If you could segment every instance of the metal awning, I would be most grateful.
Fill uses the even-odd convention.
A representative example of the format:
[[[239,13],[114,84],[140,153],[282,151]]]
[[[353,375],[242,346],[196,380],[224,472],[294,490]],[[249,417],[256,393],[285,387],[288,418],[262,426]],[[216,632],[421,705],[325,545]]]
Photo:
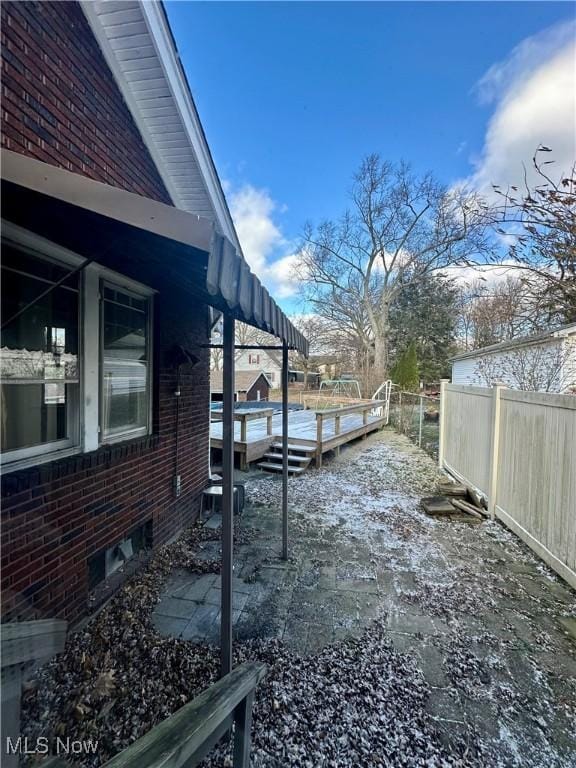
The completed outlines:
[[[290,322],[229,240],[217,232],[211,221],[178,209],[7,150],[2,150],[2,217],[83,256],[120,271],[142,282],[153,281],[153,287],[164,285],[187,291],[200,301],[277,337],[287,346],[308,355],[308,341]]]

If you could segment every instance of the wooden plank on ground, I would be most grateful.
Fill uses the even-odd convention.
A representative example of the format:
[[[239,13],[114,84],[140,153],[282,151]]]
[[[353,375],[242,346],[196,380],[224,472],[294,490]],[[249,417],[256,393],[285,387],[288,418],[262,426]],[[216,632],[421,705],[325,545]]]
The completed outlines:
[[[447,496],[452,497],[460,497],[465,498],[468,493],[468,488],[464,484],[458,483],[454,483],[447,481],[449,482],[442,482],[438,484],[437,488],[439,495]]]
[[[485,515],[481,514],[481,510],[466,502],[460,499],[453,498],[452,502],[454,506],[472,516],[483,520]]]

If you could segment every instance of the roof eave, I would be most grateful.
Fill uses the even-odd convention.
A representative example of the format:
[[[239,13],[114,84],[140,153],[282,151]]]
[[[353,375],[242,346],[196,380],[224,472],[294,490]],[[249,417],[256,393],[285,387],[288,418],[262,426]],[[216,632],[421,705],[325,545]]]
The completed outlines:
[[[568,337],[576,334],[576,323],[571,323],[554,330],[545,332],[534,336],[524,337],[468,351],[456,356],[450,358],[450,362],[455,362],[480,356],[480,355],[495,354],[522,347],[536,345],[540,343]]]
[[[145,24],[150,46],[156,53],[141,59],[136,55],[130,59],[131,79],[127,78],[125,70],[126,61],[121,58],[122,49],[115,49],[111,42],[109,28],[101,21],[123,8],[116,9],[112,3],[96,2],[81,2],[84,13],[106,61],[121,92],[151,156],[175,206],[183,210],[205,216],[205,211],[196,210],[184,200],[176,180],[181,171],[172,169],[159,143],[162,137],[153,131],[153,119],[144,114],[135,85],[139,82],[133,78],[133,73],[141,68],[159,67],[166,87],[170,93],[169,99],[179,119],[181,127],[188,140],[188,148],[199,169],[199,182],[204,186],[216,226],[235,246],[238,252],[243,253],[189,86],[185,76],[165,12],[160,2],[139,2],[137,7],[130,7],[131,14],[139,13],[140,22]],[[154,98],[146,98],[147,113],[154,111]],[[167,97],[160,96],[155,100],[163,107]],[[114,35],[119,33],[120,23],[114,25]],[[125,24],[135,24],[133,20]]]

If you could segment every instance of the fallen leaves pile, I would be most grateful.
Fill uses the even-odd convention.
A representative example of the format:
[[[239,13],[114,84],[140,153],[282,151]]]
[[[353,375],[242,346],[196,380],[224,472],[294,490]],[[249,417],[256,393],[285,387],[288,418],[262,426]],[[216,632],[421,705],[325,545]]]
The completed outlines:
[[[27,685],[22,705],[22,734],[33,739],[40,736],[98,740],[98,753],[93,757],[83,756],[78,765],[99,765],[141,736],[217,679],[219,666],[216,650],[160,636],[152,626],[151,615],[167,576],[176,568],[202,573],[219,571],[220,562],[195,559],[194,555],[203,541],[218,538],[219,533],[195,526],[176,543],[160,548],[144,572],[130,579],[85,628],[69,636],[64,653],[42,668],[34,680]]]
[[[255,706],[251,765],[255,768],[276,768],[291,766],[301,768],[374,766],[396,768],[471,766],[475,764],[463,745],[456,744],[451,750],[440,743],[425,710],[429,690],[412,657],[394,651],[386,638],[384,624],[376,620],[358,639],[351,638],[325,648],[318,654],[304,657],[289,651],[278,641],[257,641],[238,647],[237,662],[258,658],[269,665],[267,676],[259,688]],[[229,751],[222,746],[204,763],[209,768],[231,765]]]
[[[311,656],[300,656],[279,641],[261,639],[235,643],[235,664],[254,659],[268,664],[268,674],[258,689],[254,709],[252,768],[328,768],[504,765],[573,766],[576,677],[572,682],[560,671],[547,672],[545,655],[541,663],[535,651],[547,651],[549,656],[564,648],[551,620],[574,613],[573,597],[552,575],[543,594],[521,569],[536,564],[535,557],[502,526],[487,522],[478,527],[438,523],[418,511],[418,495],[430,492],[439,478],[435,466],[424,454],[398,451],[383,442],[348,455],[348,459],[290,480],[291,535],[295,552],[304,537],[321,532],[323,541],[341,540],[367,556],[361,564],[339,563],[338,577],[375,578],[377,566],[384,567],[396,586],[399,605],[446,623],[449,633],[416,638],[421,651],[433,651],[454,701],[467,707],[453,716],[467,724],[466,744],[451,718],[449,738],[439,738],[432,712],[430,691],[414,655],[400,653],[390,646],[382,620],[374,621],[361,636],[340,641]],[[22,734],[32,740],[41,735],[98,740],[98,753],[66,758],[82,768],[97,768],[208,687],[219,676],[219,649],[158,635],[150,619],[168,576],[177,568],[199,573],[219,571],[219,560],[205,559],[216,555],[220,531],[195,526],[177,542],[158,550],[142,574],[133,577],[83,629],[70,636],[64,653],[40,670],[23,697]],[[253,480],[246,489],[249,503],[277,507],[281,498],[281,483],[270,479]],[[205,762],[205,768],[221,768],[232,765],[228,745],[221,745]],[[308,578],[314,585],[322,560],[301,574],[301,587]],[[247,530],[235,531],[236,544],[249,543]],[[531,633],[529,659],[523,633]],[[512,560],[519,572],[503,566]]]
[[[219,670],[218,648],[160,636],[152,626],[151,615],[167,577],[176,567],[198,572],[217,571],[218,561],[207,562],[194,558],[204,540],[216,538],[220,533],[195,527],[174,544],[160,548],[143,573],[132,578],[86,627],[69,637],[65,652],[39,671],[23,698],[22,733],[30,738],[58,736],[99,741],[96,755],[68,756],[70,762],[87,768],[98,767],[193,698],[217,679]],[[257,693],[254,714],[252,766],[284,766],[315,767],[320,766],[455,766],[472,764],[458,747],[453,753],[439,742],[424,708],[429,689],[411,657],[395,652],[385,638],[384,626],[377,622],[359,638],[351,638],[326,648],[318,655],[305,657],[295,654],[277,640],[259,640],[235,644],[235,663],[255,659],[267,663],[269,672]],[[211,768],[231,764],[225,744],[205,762]]]

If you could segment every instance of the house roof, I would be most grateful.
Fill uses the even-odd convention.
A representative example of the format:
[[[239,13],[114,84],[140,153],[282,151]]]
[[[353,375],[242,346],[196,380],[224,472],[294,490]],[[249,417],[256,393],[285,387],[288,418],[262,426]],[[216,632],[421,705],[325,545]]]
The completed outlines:
[[[183,290],[204,304],[226,312],[279,338],[288,346],[307,354],[308,342],[281,311],[230,240],[216,231],[213,222],[170,206],[47,164],[21,154],[1,149],[2,217],[22,231],[30,231],[52,243],[115,269],[121,263],[123,274],[142,281],[142,268],[146,267],[158,283],[169,283],[174,289]]]
[[[241,253],[241,247],[225,197],[162,2],[158,0],[94,0],[80,5],[138,128],[176,207],[211,220],[219,232],[227,237]]]
[[[271,299],[266,290],[251,273],[244,259],[241,246],[177,48],[163,4],[160,0],[93,0],[81,4],[88,22],[153,160],[176,207],[210,221],[224,238],[219,245],[211,250],[212,273],[207,275],[208,290],[213,295],[224,294],[229,307],[244,303],[243,313],[253,316],[248,323],[269,331],[273,327],[282,331],[270,331],[284,339],[291,338],[290,345],[307,355],[308,345]],[[242,261],[241,268],[228,274],[233,258],[230,252],[238,252]]]
[[[264,377],[269,387],[272,386],[264,371],[260,370],[256,371],[235,371],[235,391],[240,392],[247,392],[253,387],[260,377]],[[213,370],[210,373],[211,391],[219,393],[223,391],[223,371]]]
[[[452,362],[486,355],[526,346],[537,344],[542,342],[573,335],[576,335],[576,322],[561,326],[555,329],[546,331],[536,334],[506,341],[476,349],[467,351],[450,359]]]

